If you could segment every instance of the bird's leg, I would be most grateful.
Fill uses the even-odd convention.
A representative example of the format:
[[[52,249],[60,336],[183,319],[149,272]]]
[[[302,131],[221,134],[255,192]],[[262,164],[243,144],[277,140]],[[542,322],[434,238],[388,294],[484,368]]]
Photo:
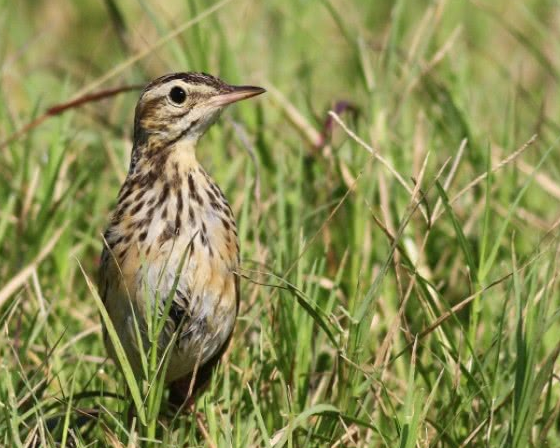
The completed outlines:
[[[189,395],[189,391],[191,388],[191,384],[193,380],[192,375],[188,375],[171,383],[170,386],[169,397],[168,402],[171,408],[186,413],[190,413],[194,411],[195,399],[196,401],[195,387],[193,387],[191,392]],[[195,382],[196,384],[196,377]]]

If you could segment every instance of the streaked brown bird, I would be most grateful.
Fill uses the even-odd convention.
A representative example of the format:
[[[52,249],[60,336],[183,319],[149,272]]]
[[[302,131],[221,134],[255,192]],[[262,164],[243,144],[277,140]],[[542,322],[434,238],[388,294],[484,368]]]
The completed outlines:
[[[239,262],[239,248],[235,219],[223,192],[197,161],[195,150],[198,141],[228,104],[264,93],[264,88],[249,86],[232,86],[209,74],[188,72],[165,75],[149,83],[142,92],[136,107],[134,126],[134,141],[128,175],[118,194],[118,202],[106,231],[98,284],[100,295],[135,374],[140,376],[142,371],[139,343],[147,350],[148,342],[146,317],[150,307],[167,320],[158,342],[161,355],[176,333],[172,346],[166,377],[172,388],[170,397],[176,404],[185,401],[192,380],[192,394],[209,380],[212,371],[227,347],[233,331],[239,307],[239,279],[236,273]],[[109,354],[116,360],[114,348],[104,327],[104,338]],[[171,301],[164,314],[166,299]]]

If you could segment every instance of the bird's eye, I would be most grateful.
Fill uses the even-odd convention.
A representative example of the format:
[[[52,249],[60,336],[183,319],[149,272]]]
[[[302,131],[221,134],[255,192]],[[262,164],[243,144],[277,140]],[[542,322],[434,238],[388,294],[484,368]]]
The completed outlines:
[[[177,104],[181,104],[185,101],[186,97],[186,93],[184,89],[180,87],[176,86],[171,89],[171,90],[169,94],[169,98],[175,103]]]

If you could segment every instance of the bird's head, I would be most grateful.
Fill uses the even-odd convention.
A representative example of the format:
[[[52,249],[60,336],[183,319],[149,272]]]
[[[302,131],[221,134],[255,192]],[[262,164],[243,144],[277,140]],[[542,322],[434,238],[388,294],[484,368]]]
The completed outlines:
[[[137,105],[135,114],[134,137],[135,142],[139,143],[152,138],[166,145],[174,144],[184,140],[196,142],[217,119],[224,108],[231,103],[258,95],[266,91],[262,88],[251,86],[236,86],[230,85],[215,77],[202,73],[186,72],[166,75],[154,80],[146,86],[141,95]]]

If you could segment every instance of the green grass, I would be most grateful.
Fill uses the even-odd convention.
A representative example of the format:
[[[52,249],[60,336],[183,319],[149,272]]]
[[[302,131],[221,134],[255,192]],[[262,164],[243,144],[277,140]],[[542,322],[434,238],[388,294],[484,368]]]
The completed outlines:
[[[95,277],[102,245],[101,235],[128,165],[136,92],[126,93],[53,116],[0,149],[0,446],[125,447],[129,446],[290,447],[560,447],[558,235],[560,188],[560,59],[559,6],[550,0],[492,1],[230,0],[220,4],[197,0],[158,3],[141,0],[81,2],[0,1],[0,141],[4,141],[51,106],[97,90],[145,82],[168,71],[205,70],[233,83],[265,85],[268,94],[231,108],[200,144],[199,157],[227,194],[238,221],[242,252],[242,305],[231,349],[196,406],[196,413],[174,416],[166,407],[156,363],[148,358],[148,384],[123,373],[107,359],[101,336],[99,301],[87,280]]]

